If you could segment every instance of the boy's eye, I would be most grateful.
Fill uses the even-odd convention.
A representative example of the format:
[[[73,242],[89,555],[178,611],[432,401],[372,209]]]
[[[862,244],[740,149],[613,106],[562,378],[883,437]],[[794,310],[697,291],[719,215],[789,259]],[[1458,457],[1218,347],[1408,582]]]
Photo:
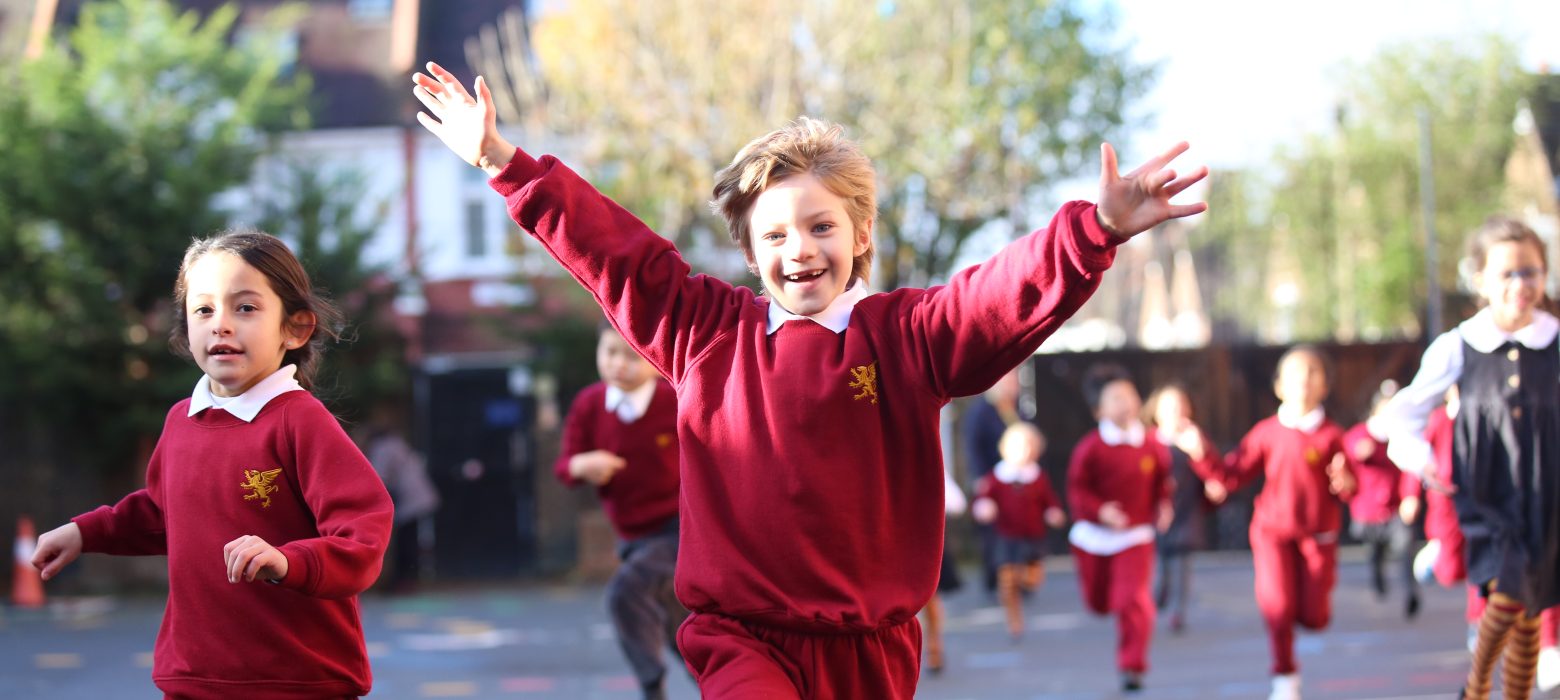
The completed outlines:
[[[194,308],[190,312],[191,314],[196,315],[206,315],[211,313],[211,308],[206,306],[202,306]]]
[[[812,229],[815,234],[819,234],[826,233],[835,228],[834,224],[827,222],[823,222],[814,225]]]
[[[254,304],[244,303],[246,304],[241,304],[237,307],[239,311],[244,312],[252,312],[257,310],[257,308]]]
[[[761,236],[761,240],[768,242],[772,242],[782,240],[785,236],[785,234],[778,232],[769,232]]]

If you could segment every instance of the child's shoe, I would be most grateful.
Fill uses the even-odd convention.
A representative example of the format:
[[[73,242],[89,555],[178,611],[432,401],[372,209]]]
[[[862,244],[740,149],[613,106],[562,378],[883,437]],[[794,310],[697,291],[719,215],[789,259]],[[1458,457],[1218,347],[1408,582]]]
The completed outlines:
[[[1143,676],[1142,672],[1134,671],[1122,671],[1122,690],[1127,693],[1135,693],[1143,690]]]
[[[1300,676],[1296,673],[1273,676],[1272,691],[1268,700],[1300,700]]]
[[[1560,648],[1552,647],[1545,647],[1539,653],[1537,667],[1537,686],[1540,691],[1546,693],[1560,686]]]

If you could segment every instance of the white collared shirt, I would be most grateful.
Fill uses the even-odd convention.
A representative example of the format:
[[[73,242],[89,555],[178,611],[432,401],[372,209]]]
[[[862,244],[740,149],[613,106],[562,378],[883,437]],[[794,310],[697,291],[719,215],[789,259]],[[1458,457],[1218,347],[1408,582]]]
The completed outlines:
[[[1325,418],[1325,413],[1323,407],[1319,406],[1303,414],[1297,409],[1288,404],[1281,404],[1277,412],[1279,424],[1286,428],[1298,430],[1305,433],[1315,432],[1322,424]]]
[[[261,410],[273,399],[287,392],[303,390],[295,378],[297,365],[285,365],[237,397],[218,397],[211,393],[209,376],[203,374],[196,384],[191,396],[188,413],[191,418],[207,408],[219,408],[246,422],[252,422]]]
[[[655,393],[657,382],[652,377],[633,390],[625,391],[611,384],[607,385],[605,397],[605,407],[607,411],[614,413],[625,423],[631,423],[635,421],[646,413]]]
[[[1007,484],[1027,484],[1035,482],[1041,474],[1041,470],[1038,464],[1033,462],[1020,465],[1001,460],[994,466],[992,474],[998,481]]]
[[[1139,421],[1134,421],[1125,427],[1119,426],[1108,420],[1102,420],[1099,424],[1099,431],[1101,439],[1108,446],[1128,445],[1134,447],[1142,447],[1146,436],[1145,426]]]
[[[1435,339],[1426,350],[1414,380],[1395,395],[1383,409],[1381,417],[1389,437],[1387,456],[1401,469],[1420,476],[1433,460],[1432,448],[1422,437],[1430,412],[1444,400],[1445,392],[1460,379],[1463,363],[1462,342],[1482,353],[1493,353],[1508,342],[1516,342],[1532,350],[1541,350],[1548,347],[1560,332],[1560,319],[1542,310],[1535,311],[1531,324],[1509,334],[1496,326],[1493,313],[1488,307]]]
[[[853,278],[847,289],[834,299],[825,310],[810,316],[800,316],[785,309],[772,297],[769,302],[766,334],[774,334],[784,322],[791,320],[806,319],[817,323],[838,334],[847,327],[855,305],[871,294],[866,283],[858,278]]]

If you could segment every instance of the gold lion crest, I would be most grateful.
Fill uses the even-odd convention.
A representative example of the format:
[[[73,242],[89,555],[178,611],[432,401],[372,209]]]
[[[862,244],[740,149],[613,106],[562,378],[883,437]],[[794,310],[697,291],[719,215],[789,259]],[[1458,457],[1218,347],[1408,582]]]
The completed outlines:
[[[859,393],[853,396],[854,400],[869,399],[871,404],[878,404],[877,377],[877,362],[850,369],[852,380],[848,386],[853,389],[859,389]]]
[[[245,500],[260,500],[262,507],[268,508],[271,503],[270,494],[275,492],[280,488],[273,483],[282,470],[278,468],[266,471],[254,470],[244,470],[246,481],[240,484],[241,488],[251,491],[242,498]]]

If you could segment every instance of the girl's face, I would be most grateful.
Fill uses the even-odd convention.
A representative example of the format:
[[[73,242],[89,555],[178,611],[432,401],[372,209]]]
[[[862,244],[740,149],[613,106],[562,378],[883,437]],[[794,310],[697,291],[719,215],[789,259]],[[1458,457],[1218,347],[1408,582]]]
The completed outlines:
[[[189,347],[196,363],[210,379],[211,393],[224,397],[238,396],[279,369],[286,351],[303,345],[312,331],[312,317],[308,312],[297,312],[289,326],[281,299],[273,290],[264,274],[235,255],[224,252],[211,252],[196,260],[186,271],[186,309]]]
[[[1542,254],[1532,243],[1519,241],[1506,241],[1493,244],[1486,251],[1484,266],[1474,276],[1475,288],[1488,304],[1495,318],[1497,326],[1509,333],[1531,324],[1534,310],[1544,297],[1546,265]]]
[[[1189,421],[1187,399],[1180,390],[1167,390],[1160,395],[1155,406],[1155,414],[1154,419],[1156,426],[1168,430],[1177,431],[1183,428]]]
[[[866,252],[870,244],[871,222],[858,231],[849,216],[844,199],[836,195],[811,173],[800,173],[773,183],[756,198],[749,216],[752,248],[747,252],[772,300],[794,315],[809,316],[822,312],[847,288],[852,277],[854,258]]]
[[[1008,436],[999,444],[999,453],[1004,461],[1016,465],[1024,465],[1037,462],[1045,448],[1044,439],[1025,430]]]
[[[596,358],[599,374],[606,383],[624,391],[631,391],[640,387],[653,376],[653,369],[615,330],[608,329],[601,332],[597,349]]]
[[[1327,395],[1328,389],[1326,372],[1319,358],[1308,352],[1296,352],[1286,356],[1280,366],[1275,385],[1275,394],[1283,403],[1292,405],[1304,412],[1308,412],[1320,405]]]

